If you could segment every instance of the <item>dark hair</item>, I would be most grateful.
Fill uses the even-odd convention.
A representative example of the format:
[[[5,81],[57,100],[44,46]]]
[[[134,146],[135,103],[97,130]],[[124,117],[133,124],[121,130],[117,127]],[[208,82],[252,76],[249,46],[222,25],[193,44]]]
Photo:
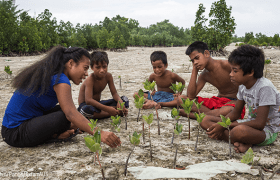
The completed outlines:
[[[207,44],[201,41],[196,41],[194,42],[190,45],[189,46],[186,51],[186,53],[185,51],[186,55],[190,55],[193,51],[198,51],[200,53],[204,54],[205,50],[208,50],[209,51]]]
[[[75,63],[79,64],[80,59],[84,56],[90,58],[88,51],[82,48],[75,47],[67,48],[61,46],[57,46],[52,48],[44,58],[28,67],[22,69],[18,75],[14,78],[12,82],[12,86],[17,89],[22,93],[26,95],[30,95],[38,90],[40,91],[38,96],[45,94],[48,90],[51,82],[51,77],[56,74],[58,74],[58,76],[55,83],[57,83],[61,74],[65,68],[65,64],[72,58]]]
[[[253,69],[254,71],[254,77],[256,78],[260,78],[263,76],[263,72],[265,60],[264,54],[262,50],[253,46],[249,45],[243,45],[232,51],[228,59],[229,63],[240,65],[240,68],[243,70],[244,74],[242,75],[245,75],[252,72]]]
[[[90,61],[90,65],[92,68],[94,64],[99,64],[100,61],[100,63],[104,62],[107,63],[108,66],[109,62],[109,61],[107,53],[102,51],[95,51],[91,53]]]
[[[165,66],[167,63],[167,56],[165,52],[161,51],[155,51],[151,54],[150,58],[151,62],[154,62],[158,60],[161,60]]]

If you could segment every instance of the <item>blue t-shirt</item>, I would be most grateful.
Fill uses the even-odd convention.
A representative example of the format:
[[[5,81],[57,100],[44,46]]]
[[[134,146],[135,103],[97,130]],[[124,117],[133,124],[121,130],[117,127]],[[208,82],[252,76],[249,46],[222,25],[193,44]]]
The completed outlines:
[[[68,84],[71,86],[70,82],[68,78],[65,74],[62,73],[59,78],[58,82],[56,84],[55,82],[57,78],[57,75],[52,76],[51,83],[49,87],[49,89],[46,94],[45,94],[38,96],[40,90],[38,90],[30,95],[31,96],[28,96],[21,94],[17,89],[14,93],[6,109],[3,119],[2,125],[8,128],[14,128],[18,126],[26,120],[36,117],[42,116],[44,111],[47,111],[55,107],[55,106],[58,102],[56,94],[53,88],[53,86],[57,84],[64,83]]]

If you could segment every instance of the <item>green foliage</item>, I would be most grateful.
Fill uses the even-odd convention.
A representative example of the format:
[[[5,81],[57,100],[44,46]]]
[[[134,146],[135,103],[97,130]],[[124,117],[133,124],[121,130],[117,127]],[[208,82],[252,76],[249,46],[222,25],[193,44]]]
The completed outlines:
[[[197,109],[200,109],[202,104],[203,104],[204,101],[203,101],[200,103],[199,103],[196,101],[194,101],[195,105],[196,105]]]
[[[136,95],[135,98],[134,102],[136,107],[136,108],[141,109],[142,108],[145,101],[144,96],[142,96],[139,98],[140,97]]]
[[[147,123],[148,124],[150,125],[153,121],[153,114],[151,114],[148,116],[144,115],[142,116],[143,118]]]
[[[181,134],[183,129],[183,125],[181,124],[176,123],[175,127],[174,132],[176,135],[180,135]]]
[[[99,153],[100,156],[102,153],[102,149],[100,145],[101,141],[101,135],[99,130],[97,130],[93,136],[87,135],[89,136],[84,137],[86,146],[93,152],[95,152]]]
[[[176,95],[177,91],[178,93],[182,92],[185,86],[186,85],[182,85],[182,82],[177,83],[179,84],[172,84],[172,86],[168,87],[173,90]]]
[[[140,141],[141,134],[138,135],[136,131],[135,131],[131,137],[129,134],[129,139],[131,143],[131,144],[135,145],[139,145]]]
[[[109,39],[109,34],[107,30],[105,30],[107,29],[103,27],[102,29],[98,31],[97,36],[97,41],[99,48],[106,48],[107,46],[107,42]]]
[[[4,70],[7,74],[11,75],[12,73],[11,69],[10,71],[10,66],[5,66]]]
[[[218,122],[218,124],[228,129],[229,129],[230,124],[231,126],[231,122],[230,118],[226,118],[222,115],[219,116],[222,118],[222,122]]]
[[[124,107],[125,102],[121,103],[119,100],[119,103],[121,107],[122,108],[117,108],[117,109],[122,111]]]
[[[171,112],[171,117],[176,119],[177,121],[180,117],[179,114],[180,110],[175,108],[173,108]]]
[[[271,60],[270,59],[266,59],[265,62],[265,64],[270,64],[271,62]]]
[[[145,89],[151,91],[153,91],[155,87],[156,81],[150,82],[148,80],[147,78],[145,82],[143,82],[144,86]]]
[[[195,112],[194,114],[198,123],[200,124],[205,116],[206,116],[204,113],[198,114]]]
[[[144,92],[141,88],[138,92],[138,96],[140,97],[144,96]]]
[[[184,103],[180,105],[184,108],[182,109],[184,109],[185,113],[190,114],[192,107],[192,106],[194,102],[194,100],[190,100],[188,97],[187,99],[181,98],[183,102]]]
[[[120,128],[119,127],[121,123],[120,115],[119,117],[118,114],[115,118],[115,116],[111,116],[112,121],[111,125],[113,125],[113,126],[117,132],[120,132]]]
[[[255,155],[251,147],[250,147],[245,154],[245,155],[242,156],[241,163],[243,163],[248,164],[253,162],[253,159]]]
[[[92,119],[90,119],[90,123],[87,124],[91,127],[91,131],[93,131],[96,127],[96,126],[98,119],[95,120],[95,121]]]
[[[254,39],[254,37],[253,32],[248,33],[250,32],[246,32],[245,35],[244,42],[247,43],[252,39]]]

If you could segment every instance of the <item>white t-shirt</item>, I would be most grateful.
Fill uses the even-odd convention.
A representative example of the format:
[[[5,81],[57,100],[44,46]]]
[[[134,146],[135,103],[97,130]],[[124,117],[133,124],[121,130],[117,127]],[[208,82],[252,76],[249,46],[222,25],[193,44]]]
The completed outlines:
[[[273,133],[280,132],[280,113],[278,113],[279,108],[280,104],[280,94],[270,80],[267,79],[263,77],[258,79],[257,79],[256,83],[250,89],[246,89],[245,85],[240,85],[239,88],[238,92],[237,97],[239,100],[244,100],[247,105],[248,110],[249,108],[248,120],[253,120],[256,118],[257,114],[257,110],[259,106],[270,106],[269,111],[268,118],[266,122],[266,127],[270,129]]]

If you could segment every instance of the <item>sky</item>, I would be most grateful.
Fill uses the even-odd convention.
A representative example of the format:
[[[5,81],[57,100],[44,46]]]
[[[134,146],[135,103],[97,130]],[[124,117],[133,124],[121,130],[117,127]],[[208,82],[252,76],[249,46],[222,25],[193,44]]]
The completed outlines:
[[[99,24],[99,22],[104,20],[105,17],[111,18],[119,15],[123,17],[135,19],[139,22],[139,26],[143,27],[147,27],[158,22],[168,19],[170,23],[176,26],[190,29],[194,25],[195,15],[201,2],[206,9],[204,14],[207,19],[212,4],[216,0],[202,0],[198,1],[194,0],[78,0],[15,0],[15,4],[18,5],[18,9],[22,9],[28,11],[29,15],[35,18],[47,8],[52,13],[52,17],[57,19],[58,23],[61,19],[65,22],[70,21],[74,26],[78,23],[82,24]],[[235,33],[238,37],[245,36],[245,32],[261,33],[267,36],[273,36],[276,34],[280,34],[280,9],[280,0],[226,0],[227,7],[232,6],[232,15],[235,19],[236,26]]]

